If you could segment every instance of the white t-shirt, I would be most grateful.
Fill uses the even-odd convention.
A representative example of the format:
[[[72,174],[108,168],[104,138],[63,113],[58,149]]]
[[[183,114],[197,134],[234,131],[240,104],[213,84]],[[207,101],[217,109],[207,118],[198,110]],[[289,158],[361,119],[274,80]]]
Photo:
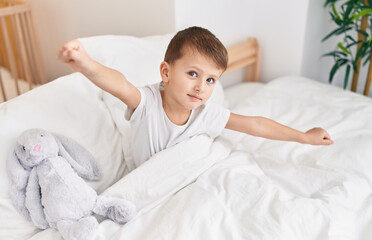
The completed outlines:
[[[223,107],[213,102],[208,102],[193,110],[192,111],[187,122],[183,125],[176,125],[169,120],[162,106],[162,100],[159,88],[159,83],[139,88],[141,95],[141,100],[135,111],[128,109],[125,114],[125,118],[130,121],[132,132],[132,155],[135,166],[137,167],[143,163],[156,153],[185,140],[193,136],[205,133],[213,138],[219,135],[225,127],[230,115],[230,111]]]

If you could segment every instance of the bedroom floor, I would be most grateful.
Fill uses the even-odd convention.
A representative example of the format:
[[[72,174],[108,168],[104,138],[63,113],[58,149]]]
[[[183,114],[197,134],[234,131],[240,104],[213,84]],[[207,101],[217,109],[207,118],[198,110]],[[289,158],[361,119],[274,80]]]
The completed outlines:
[[[8,100],[9,100],[17,96],[17,93],[14,79],[12,77],[7,69],[1,68],[0,69],[0,74],[1,78],[0,79],[2,80],[7,99]],[[23,80],[19,80],[18,83],[19,83],[19,87],[21,94],[26,92],[30,90],[29,84],[25,81]],[[1,89],[2,85],[0,85],[0,103],[4,102],[5,100]],[[34,84],[32,88],[36,87]]]

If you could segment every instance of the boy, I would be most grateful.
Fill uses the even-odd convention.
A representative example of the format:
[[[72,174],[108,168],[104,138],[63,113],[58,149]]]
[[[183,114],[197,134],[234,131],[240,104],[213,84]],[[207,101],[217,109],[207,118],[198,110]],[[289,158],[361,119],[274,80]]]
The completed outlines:
[[[215,84],[227,67],[228,58],[226,49],[220,41],[208,30],[198,27],[191,27],[177,33],[168,45],[164,60],[160,65],[161,83],[141,88],[137,88],[128,81],[120,72],[106,67],[96,62],[88,56],[80,42],[75,40],[65,43],[58,52],[57,57],[60,61],[67,63],[74,71],[80,72],[99,87],[117,97],[127,105],[126,119],[130,121],[133,132],[132,146],[134,162],[137,167],[154,154],[198,134],[205,133],[212,137],[218,136],[224,128],[246,133],[252,135],[276,140],[293,141],[316,145],[329,145],[333,143],[328,133],[320,128],[314,128],[304,133],[280,124],[267,118],[259,117],[244,116],[232,113],[221,106],[212,102],[207,102],[211,95]]]

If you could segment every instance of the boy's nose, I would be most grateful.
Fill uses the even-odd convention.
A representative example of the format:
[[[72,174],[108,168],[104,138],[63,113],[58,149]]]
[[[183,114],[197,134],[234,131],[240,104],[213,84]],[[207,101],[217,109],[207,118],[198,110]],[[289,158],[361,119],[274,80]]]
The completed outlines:
[[[195,91],[199,93],[202,92],[203,88],[203,82],[197,82],[199,83],[195,85]]]

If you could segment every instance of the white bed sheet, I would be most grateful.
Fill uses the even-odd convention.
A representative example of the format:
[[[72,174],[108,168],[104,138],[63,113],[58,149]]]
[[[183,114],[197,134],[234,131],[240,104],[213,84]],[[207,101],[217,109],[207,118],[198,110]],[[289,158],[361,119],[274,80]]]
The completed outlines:
[[[353,239],[371,239],[372,233],[372,148],[372,100],[356,94],[300,77],[284,77],[270,82],[235,107],[233,111],[240,114],[265,116],[298,129],[305,130],[318,125],[327,129],[335,141],[333,146],[314,146],[267,140],[227,130],[214,142],[205,136],[196,137],[159,153],[103,193],[135,200],[140,212],[128,225],[120,226],[106,220],[101,223],[96,239]],[[60,239],[58,234],[53,230],[46,230],[35,235],[32,239]]]
[[[228,108],[229,109],[233,109],[248,97],[252,96],[254,94],[265,85],[264,83],[260,82],[243,82],[238,84],[237,84],[224,89],[224,106]]]

